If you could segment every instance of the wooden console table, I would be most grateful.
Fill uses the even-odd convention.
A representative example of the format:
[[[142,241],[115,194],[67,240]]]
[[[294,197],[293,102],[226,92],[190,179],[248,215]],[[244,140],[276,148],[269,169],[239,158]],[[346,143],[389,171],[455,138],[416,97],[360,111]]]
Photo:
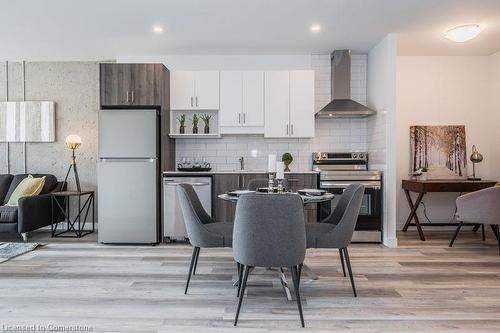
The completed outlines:
[[[433,192],[471,192],[487,188],[494,186],[497,182],[484,180],[479,181],[461,180],[402,180],[402,187],[405,193],[410,209],[410,213],[403,228],[403,232],[406,232],[409,226],[416,226],[418,232],[421,240],[425,242],[425,236],[422,229],[422,226],[457,226],[458,223],[449,222],[447,223],[421,223],[417,215],[417,210],[425,194]],[[413,202],[409,192],[419,193],[415,202]]]

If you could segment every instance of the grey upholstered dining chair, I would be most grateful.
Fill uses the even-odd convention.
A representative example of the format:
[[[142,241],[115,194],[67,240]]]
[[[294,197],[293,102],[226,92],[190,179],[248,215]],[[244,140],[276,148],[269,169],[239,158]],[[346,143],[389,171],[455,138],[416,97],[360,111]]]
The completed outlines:
[[[201,248],[230,247],[232,246],[233,223],[216,222],[204,209],[196,193],[191,185],[187,184],[180,184],[177,188],[180,205],[184,220],[188,237],[190,242],[193,247],[193,251],[187,280],[184,293],[186,294],[188,289],[191,278],[195,273],[199,255]]]
[[[295,194],[281,194],[269,195],[256,193],[243,195],[239,198],[236,209],[233,238],[233,252],[236,262],[242,265],[239,275],[238,305],[234,323],[236,327],[250,269],[254,267],[289,267],[292,276],[302,327],[304,327],[304,323],[299,288],[301,267],[305,258],[306,242],[303,202],[300,196]]]
[[[460,222],[449,245],[451,248],[462,226],[466,223],[472,223],[484,225],[490,225],[497,240],[500,255],[500,234],[499,230],[500,218],[500,187],[492,187],[489,188],[470,193],[460,196],[456,199],[457,215],[456,213],[457,219]]]
[[[250,180],[248,184],[246,189],[248,190],[257,191],[257,189],[262,188],[267,188],[268,186],[268,179],[266,178],[256,178],[258,179],[254,179]],[[283,179],[282,185],[286,192],[289,190],[289,185],[287,179]],[[274,180],[274,186],[277,186],[277,182],[278,181]]]
[[[307,248],[334,248],[339,249],[340,257],[344,274],[346,277],[345,270],[344,261],[347,266],[354,296],[357,297],[355,285],[348,251],[348,247],[351,242],[353,234],[357,221],[364,193],[364,186],[360,184],[352,184],[347,187],[343,193],[337,205],[327,218],[317,223],[308,223],[306,226],[307,244]]]

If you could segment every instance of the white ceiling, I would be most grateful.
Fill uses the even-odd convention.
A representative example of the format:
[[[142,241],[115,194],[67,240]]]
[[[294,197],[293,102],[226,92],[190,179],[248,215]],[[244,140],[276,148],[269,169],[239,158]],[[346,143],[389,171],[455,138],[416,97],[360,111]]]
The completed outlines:
[[[399,33],[399,55],[488,55],[500,50],[500,0],[72,0],[2,0],[0,16],[0,58],[38,60],[112,59],[120,55],[214,54],[324,54],[339,48],[349,48],[357,52],[366,52],[388,33]],[[443,37],[443,32],[453,26],[467,23],[478,23],[485,29],[475,40],[462,44],[450,42]],[[163,25],[164,33],[156,36],[152,31],[153,25]],[[322,29],[320,33],[312,33],[309,28],[313,24],[320,24]]]

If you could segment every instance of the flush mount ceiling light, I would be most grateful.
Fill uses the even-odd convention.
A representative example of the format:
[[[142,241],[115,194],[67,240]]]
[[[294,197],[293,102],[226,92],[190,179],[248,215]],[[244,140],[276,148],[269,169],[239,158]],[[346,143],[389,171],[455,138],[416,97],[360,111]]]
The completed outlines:
[[[449,30],[445,33],[445,37],[450,40],[456,42],[465,42],[470,40],[478,36],[481,31],[480,25],[475,24],[464,25],[458,26]]]
[[[161,34],[163,31],[164,30],[162,26],[154,26],[153,28],[153,32],[157,34]]]
[[[310,30],[313,32],[317,32],[321,31],[321,26],[317,24],[315,24],[311,26]]]

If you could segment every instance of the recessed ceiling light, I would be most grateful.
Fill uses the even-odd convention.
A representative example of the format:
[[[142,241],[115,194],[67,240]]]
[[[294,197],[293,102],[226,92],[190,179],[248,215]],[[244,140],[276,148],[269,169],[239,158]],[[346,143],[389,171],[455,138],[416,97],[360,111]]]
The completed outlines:
[[[317,32],[321,31],[321,26],[317,24],[313,24],[315,25],[312,25],[310,29],[311,29],[312,32]]]
[[[161,34],[163,31],[163,27],[161,26],[157,26],[159,25],[153,27],[153,32],[157,34]]]
[[[481,31],[480,25],[475,24],[464,25],[458,26],[449,30],[445,33],[445,37],[450,40],[456,42],[465,42],[470,40],[478,36]]]

